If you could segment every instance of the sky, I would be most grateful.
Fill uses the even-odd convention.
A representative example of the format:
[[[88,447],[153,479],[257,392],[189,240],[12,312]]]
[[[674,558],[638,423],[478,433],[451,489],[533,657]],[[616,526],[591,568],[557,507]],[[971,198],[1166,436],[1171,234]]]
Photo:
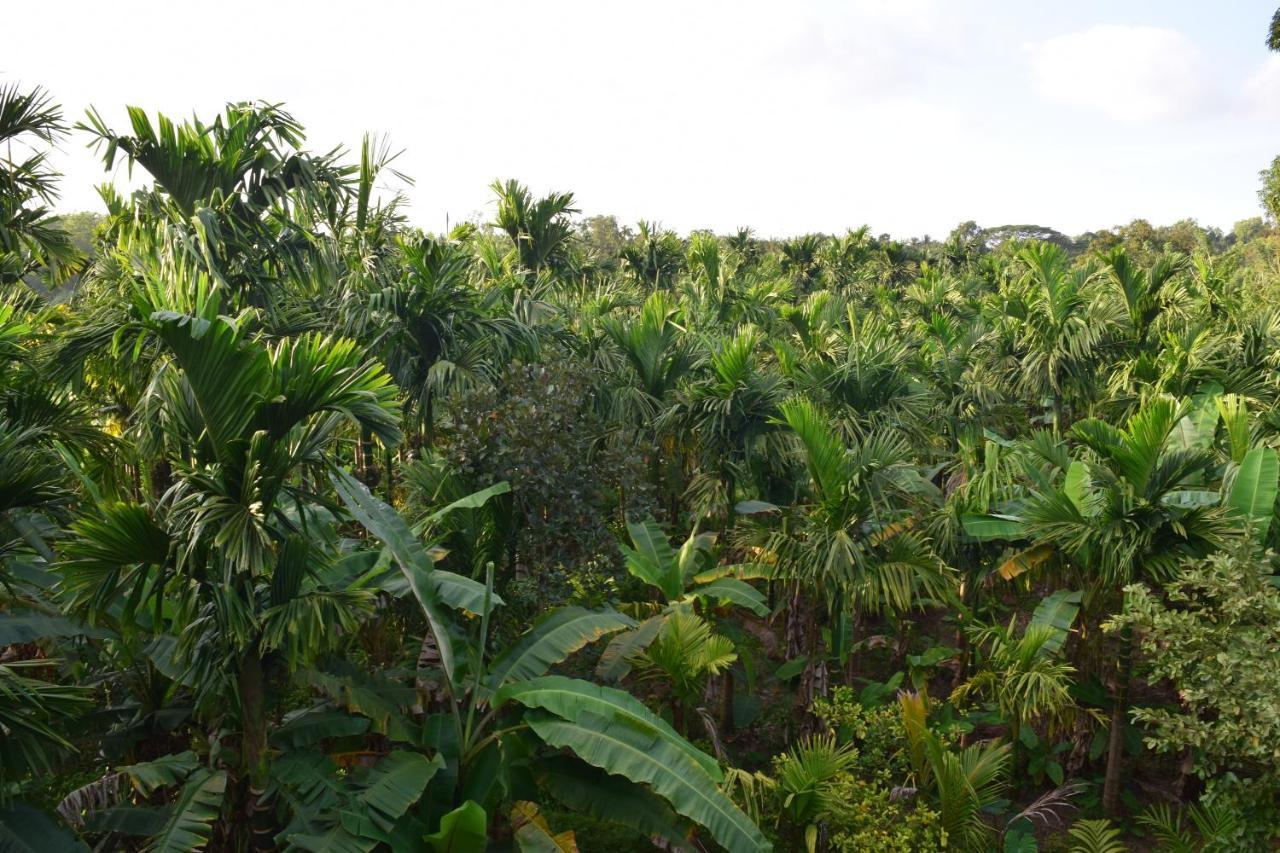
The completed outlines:
[[[945,234],[965,219],[987,226],[1030,222],[1077,234],[1145,218],[1159,226],[1187,217],[1228,230],[1236,220],[1258,215],[1258,174],[1280,151],[1280,54],[1268,54],[1263,41],[1278,0],[1028,3],[1021,0],[785,0],[434,2],[327,3],[289,0],[186,2],[4,0],[5,48],[0,55],[0,81],[45,86],[74,120],[93,104],[114,128],[126,129],[126,104],[176,116],[212,116],[229,100],[279,101],[306,126],[312,148],[357,147],[364,132],[386,134],[413,186],[389,182],[408,197],[410,220],[428,230],[493,215],[491,181],[515,177],[537,192],[572,191],[583,214],[614,214],[621,222],[656,221],[676,230],[753,228],[762,237],[840,231],[865,224],[898,237]],[[108,176],[80,133],[70,136],[54,162],[65,175],[60,210],[102,210],[94,187],[106,179],[129,185],[123,168]]]

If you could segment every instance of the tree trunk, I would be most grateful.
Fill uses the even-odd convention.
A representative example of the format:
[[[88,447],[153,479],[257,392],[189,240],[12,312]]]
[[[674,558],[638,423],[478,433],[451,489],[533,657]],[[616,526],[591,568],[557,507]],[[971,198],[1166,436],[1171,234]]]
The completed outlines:
[[[372,492],[380,478],[373,442],[373,436],[370,430],[362,429],[359,446],[360,456],[360,470],[358,477]]]
[[[256,851],[266,851],[274,849],[275,828],[272,824],[269,807],[261,800],[268,781],[267,756],[266,681],[262,656],[255,650],[247,651],[241,658],[238,675],[238,687],[241,717],[241,771],[240,788],[242,801],[236,804],[238,813],[243,816],[241,835],[244,848]]]
[[[386,448],[384,460],[385,462],[385,475],[386,479],[385,488],[385,499],[388,504],[394,506],[394,457],[393,452],[390,448]]]
[[[1123,773],[1124,730],[1128,711],[1132,656],[1132,631],[1126,627],[1121,631],[1118,666],[1114,691],[1102,804],[1107,815],[1116,816],[1119,810]]]
[[[805,604],[801,586],[799,582],[794,582],[787,608],[785,635],[786,655],[789,660],[803,653],[806,647],[804,626],[805,616]]]
[[[727,668],[722,674],[720,680],[720,699],[719,728],[722,733],[728,733],[734,730],[734,717],[733,713],[734,703],[734,675],[731,668]]]
[[[735,519],[736,493],[736,477],[730,472],[725,479],[726,496],[727,500],[725,524],[724,525],[724,532],[726,533],[733,528]]]
[[[150,485],[153,498],[157,501],[161,499],[173,483],[172,467],[167,459],[161,457],[152,467],[150,473]]]

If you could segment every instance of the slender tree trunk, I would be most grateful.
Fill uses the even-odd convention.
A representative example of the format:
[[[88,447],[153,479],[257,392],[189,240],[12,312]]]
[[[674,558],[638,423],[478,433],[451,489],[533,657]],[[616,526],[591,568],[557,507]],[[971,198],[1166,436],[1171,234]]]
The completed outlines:
[[[389,447],[385,451],[385,474],[386,478],[385,491],[385,500],[390,505],[394,505],[394,457],[393,452]]]
[[[732,668],[727,668],[722,674],[720,680],[720,688],[721,694],[720,699],[719,728],[722,733],[727,733],[733,731],[734,725],[734,676]]]
[[[242,801],[236,805],[243,819],[242,849],[265,851],[274,849],[273,839],[275,832],[267,806],[262,800],[268,779],[267,755],[266,682],[263,659],[254,648],[241,657],[238,674],[238,688],[241,716],[241,741]]]
[[[726,533],[733,528],[735,519],[736,493],[736,477],[731,473],[727,473],[725,480],[726,495],[727,501],[724,529]]]
[[[159,500],[173,483],[172,467],[167,459],[161,457],[152,467],[150,473],[150,485],[153,499]]]
[[[373,437],[371,431],[362,428],[360,442],[360,472],[358,476],[364,483],[372,491],[377,484],[379,477],[379,473],[373,443]]]
[[[804,623],[805,617],[805,603],[801,585],[797,580],[793,584],[788,604],[785,631],[786,654],[788,659],[794,658],[800,655],[805,649]]]
[[[1131,677],[1132,651],[1132,631],[1126,627],[1121,631],[1118,667],[1114,691],[1102,804],[1106,814],[1115,816],[1119,810],[1123,771],[1124,731],[1127,720]]]

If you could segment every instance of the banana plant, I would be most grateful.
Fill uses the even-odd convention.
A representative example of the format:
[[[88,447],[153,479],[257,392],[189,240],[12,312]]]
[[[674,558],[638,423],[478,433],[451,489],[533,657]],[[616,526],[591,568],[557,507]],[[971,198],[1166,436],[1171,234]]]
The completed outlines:
[[[763,833],[716,787],[724,775],[716,760],[697,749],[642,703],[624,691],[550,673],[551,669],[585,646],[605,636],[636,627],[633,620],[610,609],[560,608],[550,611],[508,647],[494,654],[487,648],[490,616],[501,600],[494,594],[491,569],[475,606],[462,608],[478,615],[478,628],[469,635],[451,614],[427,548],[399,514],[348,473],[334,469],[330,478],[351,515],[387,547],[423,612],[438,655],[435,669],[442,687],[442,709],[428,715],[421,728],[421,745],[443,763],[424,795],[437,811],[479,808],[488,816],[504,798],[534,800],[548,792],[572,808],[604,816],[647,834],[657,832],[679,848],[686,844],[681,818],[698,825],[727,850],[768,850]],[[571,759],[557,763],[558,782],[545,787],[527,769],[560,749]],[[605,801],[592,785],[603,771],[611,797]]]
[[[651,517],[639,522],[628,521],[626,525],[632,545],[619,544],[629,573],[657,591],[665,602],[663,608],[634,627],[621,632],[611,641],[602,654],[596,671],[598,676],[608,681],[619,681],[630,672],[633,661],[655,642],[674,613],[690,609],[697,601],[742,607],[760,616],[768,615],[769,610],[765,597],[742,578],[766,576],[762,568],[748,564],[717,566],[714,552],[715,534],[693,530],[678,550],[672,548],[667,536]]]

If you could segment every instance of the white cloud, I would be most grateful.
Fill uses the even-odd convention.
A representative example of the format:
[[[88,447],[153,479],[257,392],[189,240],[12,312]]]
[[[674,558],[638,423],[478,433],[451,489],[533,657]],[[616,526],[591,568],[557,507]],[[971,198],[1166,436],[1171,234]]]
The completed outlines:
[[[1098,25],[1083,31],[1055,37],[1032,47],[1034,66],[1040,93],[1050,100],[1096,109],[1117,120],[1137,122],[1188,117],[1217,110],[1225,105],[1204,52],[1189,38],[1176,30],[1145,26]]]
[[[1242,96],[1242,107],[1245,114],[1254,118],[1280,120],[1280,56],[1271,55],[1261,65],[1251,78],[1246,82]]]

